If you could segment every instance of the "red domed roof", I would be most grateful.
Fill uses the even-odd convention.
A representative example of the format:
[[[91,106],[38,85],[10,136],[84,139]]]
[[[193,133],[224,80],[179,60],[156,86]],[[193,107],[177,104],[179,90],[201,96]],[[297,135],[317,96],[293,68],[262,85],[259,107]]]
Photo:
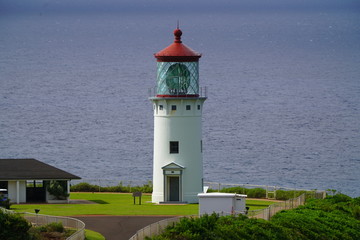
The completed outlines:
[[[201,56],[201,54],[195,51],[188,47],[184,44],[183,45],[181,39],[182,31],[178,28],[174,30],[174,35],[175,39],[173,43],[164,49],[155,54],[155,58],[156,57],[158,62],[197,62]]]

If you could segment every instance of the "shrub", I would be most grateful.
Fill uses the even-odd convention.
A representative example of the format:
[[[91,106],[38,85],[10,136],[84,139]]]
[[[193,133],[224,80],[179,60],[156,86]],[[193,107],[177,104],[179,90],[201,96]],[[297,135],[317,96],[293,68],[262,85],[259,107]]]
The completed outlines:
[[[58,224],[57,222],[53,222],[46,225],[31,228],[29,232],[34,238],[35,239],[65,239],[73,234],[76,231],[73,229],[65,229],[60,221]]]
[[[36,231],[41,232],[60,232],[60,233],[65,231],[65,229],[60,221],[59,223],[56,222],[51,222],[53,223],[49,223],[49,224],[36,227],[35,226]]]
[[[10,199],[6,198],[0,198],[0,207],[7,208],[5,209],[10,209],[11,203],[10,204]]]
[[[0,239],[3,240],[28,240],[32,239],[31,235],[27,232],[31,228],[31,224],[18,214],[12,213],[5,213],[1,211],[0,212]]]
[[[287,191],[283,190],[276,190],[276,199],[279,200],[286,200],[298,197],[299,196],[304,193],[306,193],[306,191],[297,191],[291,190]]]
[[[65,231],[65,229],[60,221],[58,224],[57,222],[53,222],[51,223],[50,223],[45,226],[48,232],[60,232],[60,233]]]
[[[293,210],[282,211],[273,216],[269,222],[261,219],[250,219],[245,216],[236,217],[232,216],[220,217],[216,214],[210,215],[205,215],[199,218],[187,218],[183,219],[178,223],[167,227],[164,233],[149,239],[157,240],[174,239],[184,240],[193,239],[281,239],[360,239],[360,221],[353,217],[359,212],[360,202],[360,198],[352,199],[343,195],[335,196],[324,199],[315,199],[308,201],[305,205]]]
[[[56,199],[62,200],[67,198],[69,195],[67,191],[67,185],[66,181],[63,181],[51,180],[49,185],[47,187],[47,191],[52,195],[56,197]]]
[[[71,188],[70,188],[72,192],[94,192],[99,191],[99,186],[95,185],[92,185],[88,183],[84,182],[80,183],[79,183],[75,185],[71,186]]]
[[[230,193],[245,194],[250,198],[266,198],[266,190],[262,188],[246,188],[238,186],[236,187],[229,187],[223,188],[222,187],[221,192]],[[298,197],[299,196],[304,193],[307,193],[306,197],[309,198],[313,197],[315,193],[314,191],[306,191],[302,190],[297,191],[291,190],[284,190],[278,189],[280,190],[276,190],[276,199],[279,200],[286,200]],[[217,190],[213,189],[208,189],[208,192],[217,192]]]
[[[251,189],[247,189],[246,194],[249,196],[247,197],[254,198],[265,198],[266,196],[266,190],[261,188],[255,188]]]
[[[152,191],[152,184],[150,180],[148,183],[143,185],[144,186],[133,186],[127,185],[129,186],[124,186],[121,181],[117,186],[110,186],[102,187],[97,185],[93,185],[84,182],[71,186],[71,191],[74,192],[124,192],[128,193],[132,192],[136,192],[151,193]]]

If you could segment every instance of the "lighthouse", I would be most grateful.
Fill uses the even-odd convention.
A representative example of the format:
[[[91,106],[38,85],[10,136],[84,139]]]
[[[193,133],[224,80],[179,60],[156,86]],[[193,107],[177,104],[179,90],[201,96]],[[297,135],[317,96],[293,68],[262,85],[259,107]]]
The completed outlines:
[[[156,53],[155,57],[157,61],[157,71],[156,86],[150,99],[153,103],[154,119],[154,140],[153,163],[153,185],[152,202],[157,203],[177,202],[192,203],[198,203],[198,199],[197,194],[203,192],[203,172],[202,149],[202,113],[204,101],[206,100],[206,88],[199,88],[199,60],[202,55],[183,44],[181,39],[182,31],[178,28],[174,30],[174,42],[164,49]]]

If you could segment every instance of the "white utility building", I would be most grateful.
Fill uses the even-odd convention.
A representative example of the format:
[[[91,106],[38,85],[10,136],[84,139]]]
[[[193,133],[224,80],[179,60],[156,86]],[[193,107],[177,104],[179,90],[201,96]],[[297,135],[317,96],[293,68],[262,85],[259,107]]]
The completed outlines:
[[[218,192],[214,193],[202,193],[198,194],[199,200],[199,215],[210,214],[215,213],[223,215],[246,214],[247,211],[246,206],[246,199],[247,195],[238,194],[234,193],[221,193]]]
[[[153,173],[153,185],[152,202],[158,203],[165,202],[177,202],[198,203],[198,193],[203,192],[203,174],[202,151],[202,114],[203,104],[206,99],[206,90],[199,87],[199,58],[202,56],[182,43],[181,38],[182,32],[178,28],[174,30],[175,40],[171,45],[155,54],[157,61],[157,80],[154,95],[149,99],[153,102],[154,116],[154,140]]]

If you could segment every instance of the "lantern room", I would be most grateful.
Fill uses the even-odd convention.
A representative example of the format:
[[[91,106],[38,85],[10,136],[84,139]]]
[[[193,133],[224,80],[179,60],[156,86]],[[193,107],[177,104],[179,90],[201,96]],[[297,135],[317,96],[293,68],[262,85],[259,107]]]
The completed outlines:
[[[201,54],[196,52],[181,42],[182,31],[178,28],[174,30],[174,36],[175,38],[173,43],[164,49],[155,54],[157,61],[157,74],[156,97],[199,97],[199,64],[198,64]]]

